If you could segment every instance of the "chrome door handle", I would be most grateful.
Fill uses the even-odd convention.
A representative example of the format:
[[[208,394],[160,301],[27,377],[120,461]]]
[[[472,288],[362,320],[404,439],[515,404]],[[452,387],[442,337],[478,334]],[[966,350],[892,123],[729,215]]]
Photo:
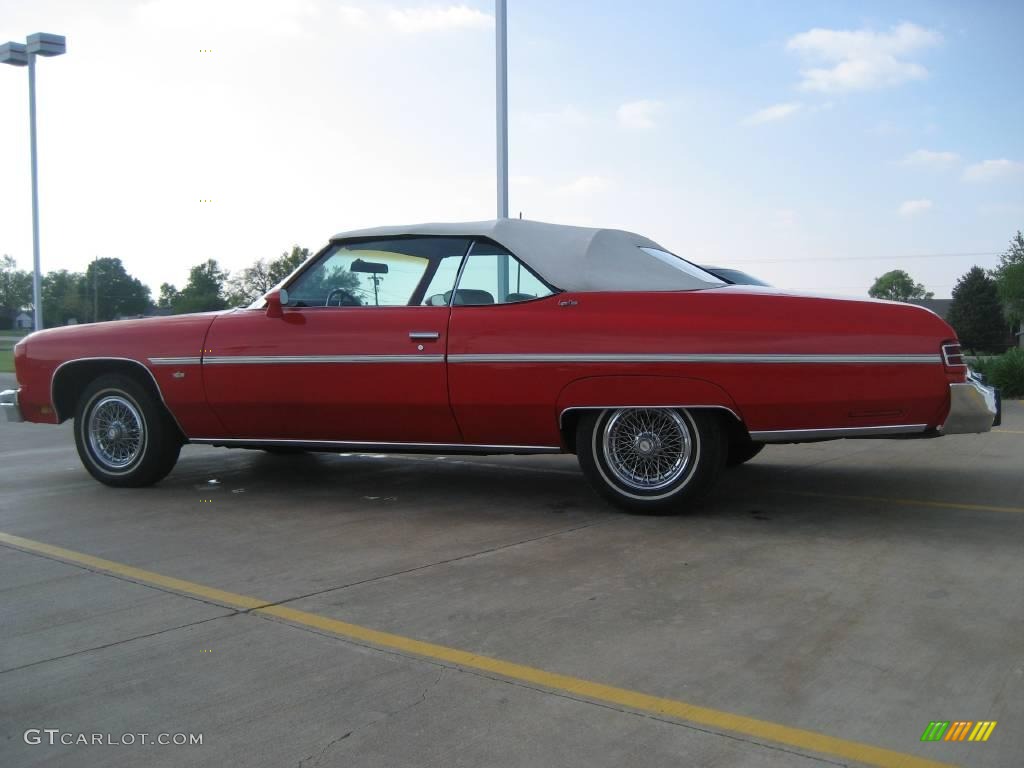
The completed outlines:
[[[412,340],[435,340],[439,339],[440,333],[435,331],[413,331],[409,333],[409,338]]]

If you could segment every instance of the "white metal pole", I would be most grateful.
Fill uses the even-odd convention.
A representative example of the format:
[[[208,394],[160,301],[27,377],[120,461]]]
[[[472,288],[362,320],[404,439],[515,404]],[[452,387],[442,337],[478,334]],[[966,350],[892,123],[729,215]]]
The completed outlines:
[[[508,218],[508,132],[507,59],[507,19],[506,0],[495,0],[496,34],[496,97],[497,127],[497,218]]]
[[[32,205],[33,245],[33,281],[34,325],[36,331],[43,329],[43,319],[41,293],[38,194],[37,146],[36,119],[36,101],[35,72],[36,54],[28,53],[30,131],[31,181]]]

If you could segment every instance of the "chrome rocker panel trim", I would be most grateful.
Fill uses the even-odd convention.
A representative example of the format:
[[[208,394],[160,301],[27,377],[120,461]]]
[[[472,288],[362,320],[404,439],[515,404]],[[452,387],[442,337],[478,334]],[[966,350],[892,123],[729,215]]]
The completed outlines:
[[[14,423],[19,423],[24,421],[24,417],[19,404],[19,390],[11,389],[0,392],[0,407],[6,416],[6,421]]]
[[[925,424],[914,424],[912,425],[891,425],[864,427],[855,427],[811,429],[757,431],[750,432],[750,438],[756,442],[773,443],[785,443],[808,442],[846,438],[882,438],[892,436],[913,435],[925,433],[929,427]]]
[[[328,452],[360,452],[454,454],[529,454],[562,453],[563,449],[559,446],[426,443],[404,442],[374,442],[326,440],[213,438],[190,438],[189,443],[204,444],[226,447],[259,448],[268,447],[289,447]]]
[[[965,434],[989,432],[1000,415],[1000,408],[995,389],[983,385],[973,378],[965,383],[950,383],[950,410],[945,422],[938,428],[939,434]]]

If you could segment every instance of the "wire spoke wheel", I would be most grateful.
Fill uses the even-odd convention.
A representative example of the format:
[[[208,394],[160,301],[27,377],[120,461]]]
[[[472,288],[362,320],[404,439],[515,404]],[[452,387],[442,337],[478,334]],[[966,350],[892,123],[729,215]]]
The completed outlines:
[[[129,399],[120,395],[107,395],[94,404],[89,413],[87,424],[87,434],[90,448],[97,462],[110,470],[123,470],[137,461],[145,446],[145,422],[137,406]]]
[[[618,411],[609,418],[602,432],[602,448],[609,469],[622,484],[633,490],[648,492],[661,490],[675,483],[688,471],[694,451],[691,432],[679,411],[665,408],[627,409]]]

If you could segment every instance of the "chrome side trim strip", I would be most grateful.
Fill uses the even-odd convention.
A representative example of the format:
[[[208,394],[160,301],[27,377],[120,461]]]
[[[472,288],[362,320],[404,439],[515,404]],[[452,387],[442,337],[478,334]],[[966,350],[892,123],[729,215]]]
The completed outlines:
[[[370,451],[392,452],[411,451],[446,453],[470,452],[517,453],[561,453],[563,448],[556,446],[473,444],[391,442],[371,442],[328,440],[313,440],[258,438],[247,439],[235,438],[190,438],[190,443],[245,447],[279,446]]]
[[[436,354],[405,354],[401,355],[300,355],[296,356],[250,355],[211,356],[204,357],[202,361],[203,365],[267,365],[290,364],[356,364],[379,363],[444,363],[444,355]]]
[[[923,433],[928,429],[926,424],[914,424],[912,425],[901,425],[835,428],[764,431],[758,431],[750,432],[751,439],[758,442],[796,442],[814,440],[862,437],[882,437],[892,435],[912,434]]]
[[[167,403],[155,375],[148,367],[138,360],[129,358],[115,357],[85,357],[65,361],[56,367],[51,375],[50,392],[51,404],[59,424],[62,420],[61,415],[56,405],[55,394],[55,384],[57,376],[64,367],[75,363],[88,362],[127,362],[138,366],[148,374],[154,385],[162,403],[182,434],[187,438],[187,434],[181,425],[173,411]]]
[[[198,356],[193,357],[162,357],[148,358],[149,363],[153,365],[196,365],[202,363],[202,358]]]
[[[942,362],[938,354],[849,355],[817,354],[698,354],[552,354],[448,354],[448,362],[453,363],[736,363],[759,364],[936,364]]]
[[[679,409],[717,409],[726,411],[734,417],[738,422],[742,423],[742,421],[736,413],[730,408],[720,405],[698,404],[663,404],[631,405],[605,405],[583,406],[574,406],[563,409],[559,415],[559,429],[563,428],[563,421],[565,414],[571,411],[582,410],[611,410],[641,408],[650,409],[658,408]]]

